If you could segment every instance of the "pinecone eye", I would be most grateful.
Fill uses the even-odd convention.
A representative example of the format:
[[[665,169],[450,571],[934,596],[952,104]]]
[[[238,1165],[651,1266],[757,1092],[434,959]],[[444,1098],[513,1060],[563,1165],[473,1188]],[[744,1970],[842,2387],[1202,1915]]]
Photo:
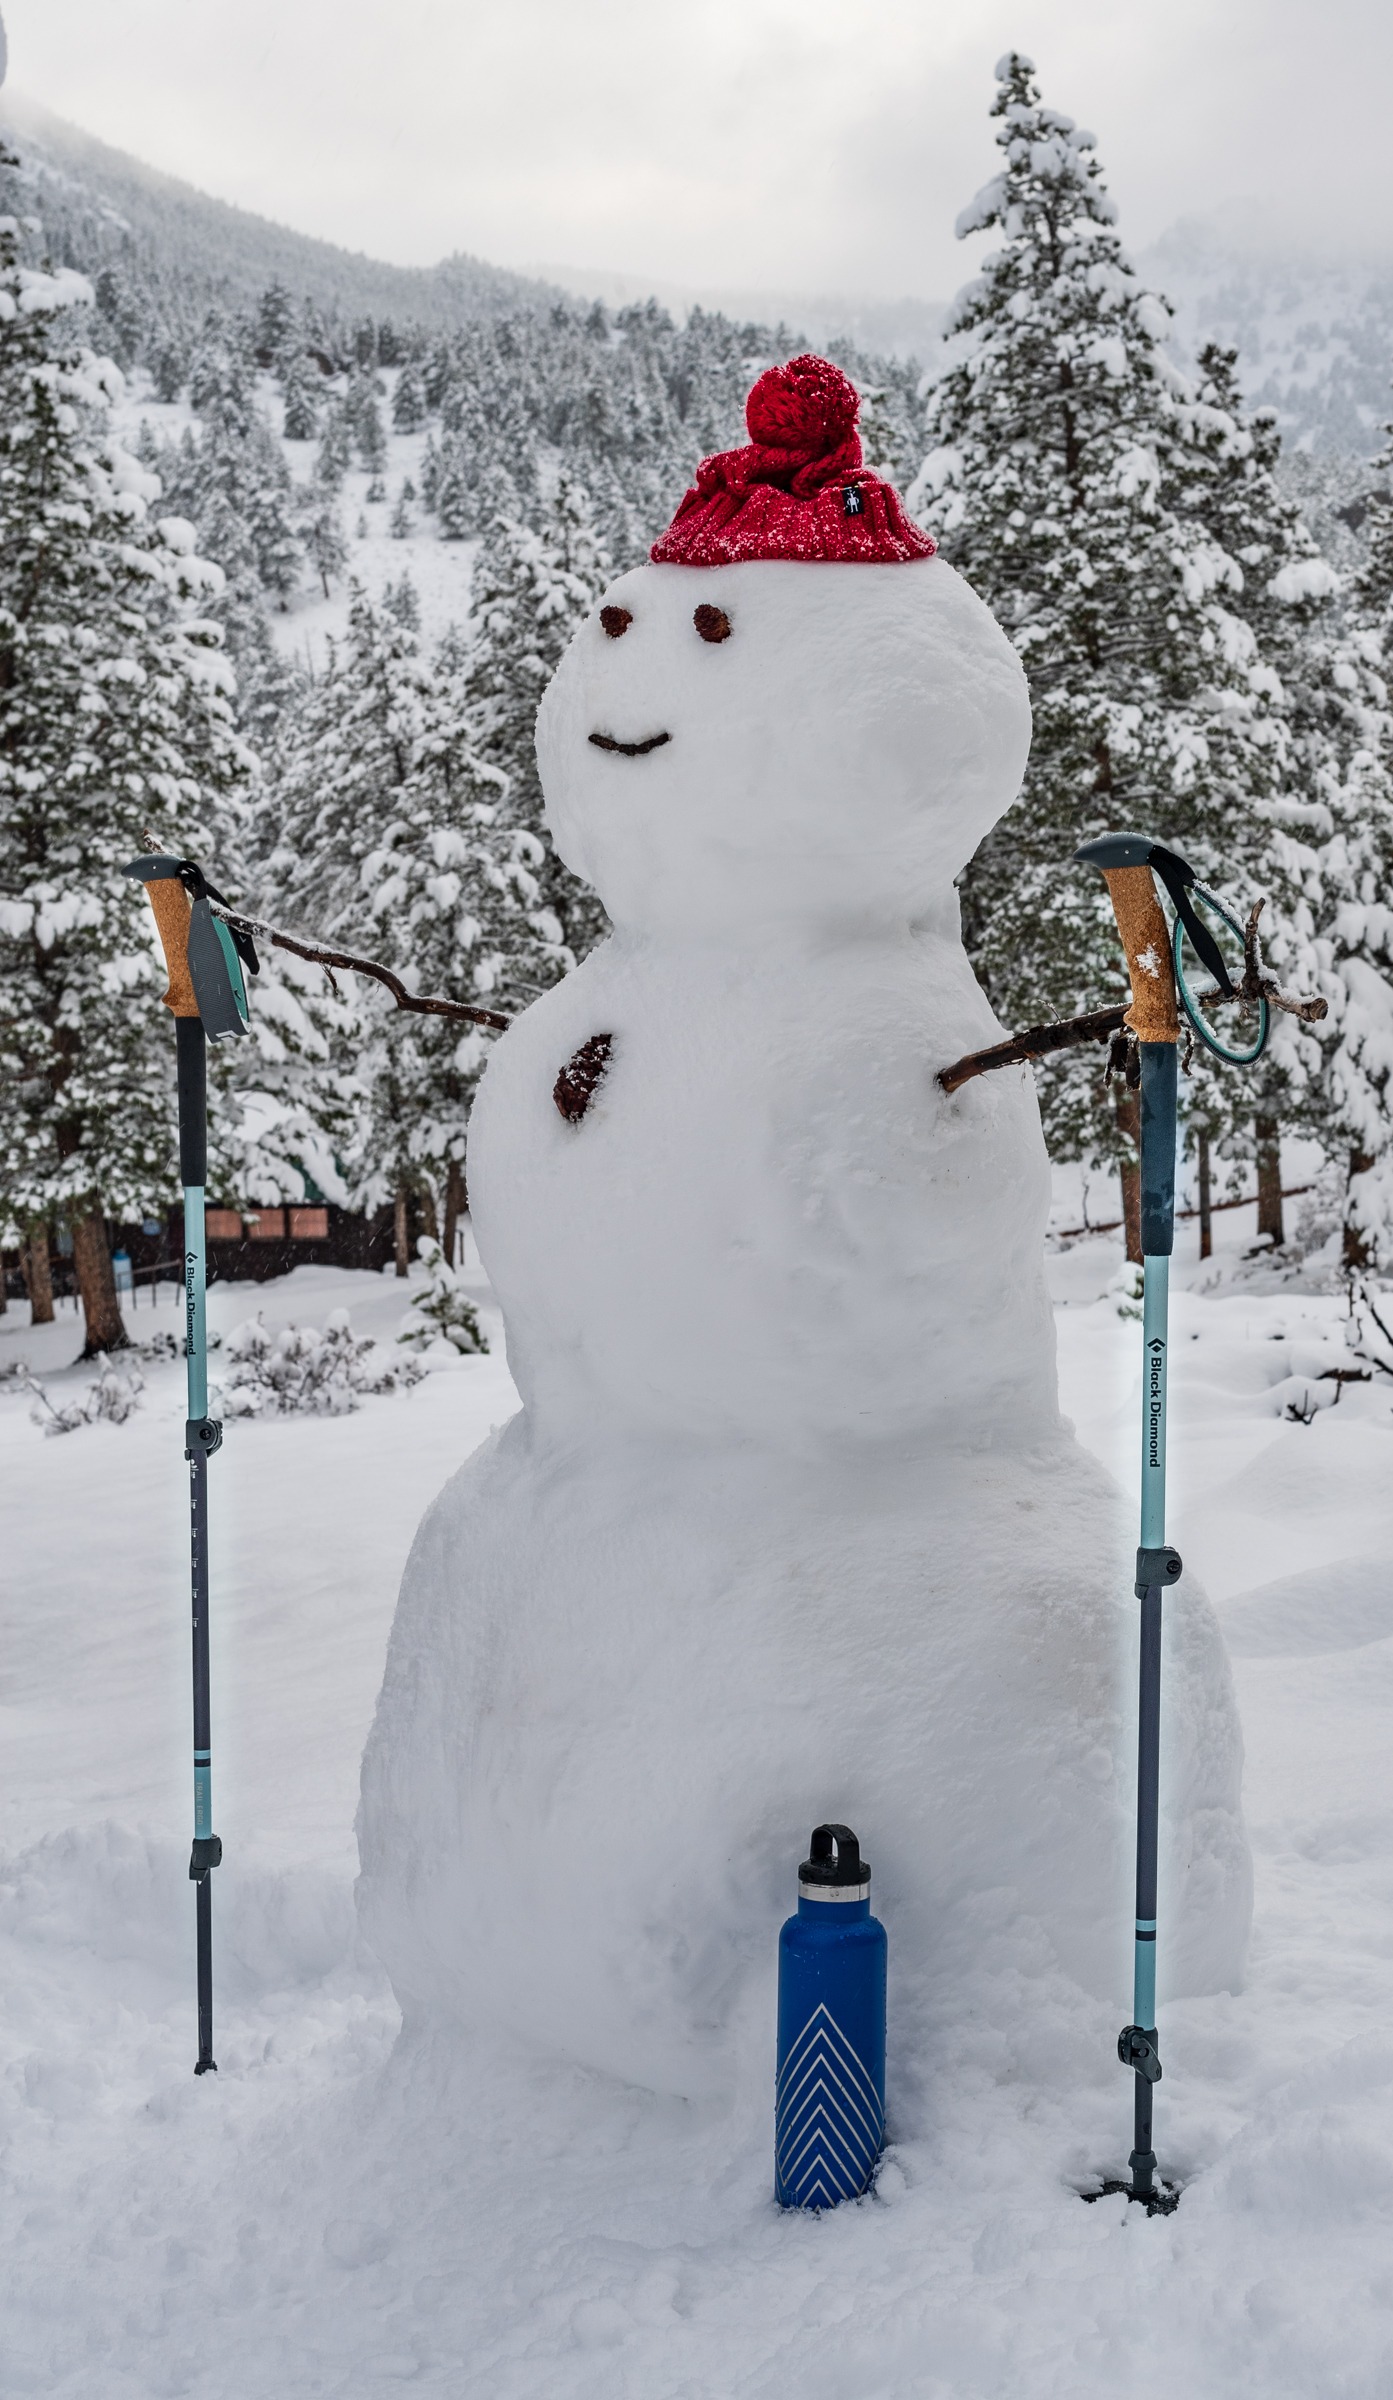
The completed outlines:
[[[632,622],[632,612],[618,605],[607,605],[600,611],[600,621],[606,635],[612,639],[620,638]]]
[[[729,618],[724,611],[710,604],[701,604],[694,610],[693,623],[700,637],[707,643],[722,643],[731,636],[732,628]]]

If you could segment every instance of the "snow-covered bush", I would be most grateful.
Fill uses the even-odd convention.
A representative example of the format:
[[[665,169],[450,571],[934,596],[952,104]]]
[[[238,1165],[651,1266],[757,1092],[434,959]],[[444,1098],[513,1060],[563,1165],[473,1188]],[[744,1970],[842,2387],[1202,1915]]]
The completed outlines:
[[[229,1364],[217,1394],[217,1404],[225,1417],[274,1417],[300,1414],[341,1415],[357,1409],[362,1394],[387,1393],[412,1386],[424,1371],[414,1359],[402,1359],[353,1334],[348,1312],[343,1308],[330,1314],[324,1329],[292,1325],[272,1335],[258,1316],[241,1324],[228,1338],[224,1349]]]
[[[129,1364],[119,1374],[104,1352],[97,1357],[98,1374],[82,1398],[58,1407],[49,1397],[42,1383],[32,1379],[28,1385],[35,1398],[30,1411],[31,1420],[47,1435],[59,1435],[103,1419],[117,1424],[124,1423],[139,1404],[138,1396],[145,1386],[138,1370]]]
[[[489,1348],[474,1307],[465,1293],[457,1271],[447,1262],[439,1241],[425,1235],[418,1240],[417,1251],[426,1278],[423,1286],[411,1294],[411,1305],[404,1314],[397,1340],[421,1351],[443,1337],[460,1353],[486,1353]]]

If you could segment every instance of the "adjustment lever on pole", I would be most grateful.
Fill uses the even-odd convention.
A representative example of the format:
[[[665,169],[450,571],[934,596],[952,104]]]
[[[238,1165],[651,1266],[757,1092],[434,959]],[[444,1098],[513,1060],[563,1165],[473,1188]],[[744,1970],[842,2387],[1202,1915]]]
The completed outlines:
[[[1149,2084],[1156,2084],[1163,2076],[1157,2046],[1156,2028],[1144,2029],[1132,2024],[1123,2029],[1118,2038],[1118,2055],[1123,2066],[1142,2076]]]
[[[222,1863],[222,1843],[219,1836],[194,1837],[189,1870],[189,1879],[199,1883],[214,1868]]]
[[[1174,1585],[1181,1576],[1183,1563],[1179,1553],[1169,1543],[1156,1547],[1139,1547],[1136,1554],[1136,1576],[1134,1586],[1135,1595],[1141,1599],[1150,1588],[1164,1588]]]

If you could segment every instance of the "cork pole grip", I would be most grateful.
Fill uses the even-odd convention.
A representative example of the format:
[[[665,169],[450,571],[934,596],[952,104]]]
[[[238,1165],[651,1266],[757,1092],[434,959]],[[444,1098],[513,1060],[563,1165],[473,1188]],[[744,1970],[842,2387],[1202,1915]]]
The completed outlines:
[[[170,986],[162,998],[177,1018],[197,1018],[198,1012],[188,965],[188,942],[191,902],[182,882],[175,877],[147,882],[145,887],[155,916],[164,951]]]
[[[1127,960],[1133,1000],[1124,1021],[1143,1043],[1177,1043],[1179,1028],[1169,929],[1157,896],[1150,866],[1103,869]]]

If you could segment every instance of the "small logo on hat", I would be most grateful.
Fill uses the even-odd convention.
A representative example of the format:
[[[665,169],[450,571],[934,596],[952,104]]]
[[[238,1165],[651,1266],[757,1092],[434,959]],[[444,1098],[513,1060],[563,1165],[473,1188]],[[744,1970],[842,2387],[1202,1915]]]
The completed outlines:
[[[859,487],[853,484],[848,484],[842,488],[842,500],[844,516],[855,517],[864,513],[864,502],[863,495]]]

